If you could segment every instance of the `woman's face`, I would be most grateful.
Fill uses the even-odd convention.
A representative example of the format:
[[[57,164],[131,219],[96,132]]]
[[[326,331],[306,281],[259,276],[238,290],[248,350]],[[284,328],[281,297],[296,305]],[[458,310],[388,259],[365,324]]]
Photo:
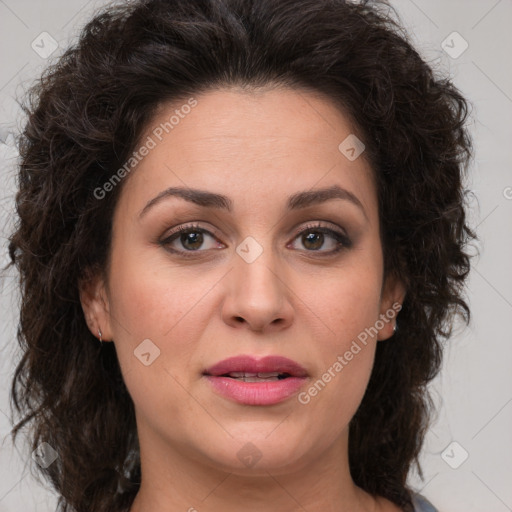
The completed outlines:
[[[162,107],[138,145],[140,162],[127,178],[115,211],[108,281],[82,293],[82,302],[93,329],[100,327],[105,340],[113,340],[128,390],[135,404],[141,451],[148,456],[181,457],[238,473],[272,470],[274,474],[305,466],[322,453],[345,453],[349,423],[361,401],[370,376],[377,341],[390,338],[403,290],[398,283],[384,282],[376,189],[370,168],[354,136],[354,127],[330,102],[308,92],[284,89],[250,93],[229,89],[205,93],[184,104]],[[290,359],[296,366],[279,359],[261,360],[270,356]],[[215,367],[219,362],[239,356],[243,358]]]

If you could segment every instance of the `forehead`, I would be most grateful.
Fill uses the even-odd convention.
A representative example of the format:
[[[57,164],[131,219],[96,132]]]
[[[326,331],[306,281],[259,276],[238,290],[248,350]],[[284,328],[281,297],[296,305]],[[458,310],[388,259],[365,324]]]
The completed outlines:
[[[266,145],[278,155],[280,149],[294,147],[308,153],[332,153],[333,145],[335,150],[339,143],[356,130],[347,116],[326,97],[309,91],[285,88],[246,90],[231,88],[210,91],[195,97],[195,107],[188,108],[186,100],[160,105],[156,115],[148,125],[146,131],[147,135],[152,135],[160,142],[173,138],[175,144],[183,144],[182,150],[186,151],[189,147],[193,147],[195,155],[201,150],[200,145],[213,157],[218,153],[224,157],[226,149],[240,150],[249,156],[254,156],[255,151]],[[258,154],[262,159],[266,155]]]
[[[354,160],[347,158],[344,142],[356,136],[354,127],[346,115],[325,97],[305,91],[281,88],[251,91],[232,89],[213,90],[179,102],[162,104],[148,125],[140,141],[141,145],[151,141],[152,148],[140,162],[128,181],[124,195],[128,195],[135,203],[135,196],[154,195],[171,186],[197,187],[235,196],[235,203],[249,200],[264,203],[278,200],[285,192],[287,197],[295,191],[338,184],[358,195],[369,211],[376,200],[372,171],[363,154]]]

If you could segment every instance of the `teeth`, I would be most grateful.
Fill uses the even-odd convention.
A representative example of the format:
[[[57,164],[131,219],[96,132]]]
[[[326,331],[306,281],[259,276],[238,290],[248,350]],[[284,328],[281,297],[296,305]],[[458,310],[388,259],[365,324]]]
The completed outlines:
[[[247,372],[232,372],[227,375],[232,378],[246,382],[252,383],[261,382],[268,382],[280,380],[278,377],[283,374],[279,372],[253,373]]]
[[[280,374],[280,372],[269,372],[267,373],[258,373],[258,377],[263,378],[278,377]]]
[[[277,377],[264,378],[256,377],[238,377],[234,378],[237,380],[241,380],[245,382],[253,383],[260,382],[266,382],[277,381],[280,379]]]
[[[232,372],[228,374],[231,377],[237,378],[242,377],[256,377],[266,379],[264,378],[277,377],[280,375],[280,372],[255,373],[245,372]]]

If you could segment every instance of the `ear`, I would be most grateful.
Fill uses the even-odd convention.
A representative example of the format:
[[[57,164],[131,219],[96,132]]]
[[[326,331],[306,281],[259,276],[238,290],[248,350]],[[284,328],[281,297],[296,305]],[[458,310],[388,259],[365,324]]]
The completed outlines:
[[[403,282],[395,276],[389,275],[385,280],[381,295],[381,303],[379,319],[380,319],[379,325],[384,324],[381,329],[378,329],[377,339],[380,341],[386,340],[393,336],[398,314],[402,306],[406,293],[406,288]]]
[[[110,306],[105,283],[99,272],[97,274],[91,275],[85,278],[79,282],[79,289],[80,299],[86,322],[91,332],[95,337],[99,338],[99,330],[101,330],[101,336],[104,341],[112,341],[112,332],[110,318]]]

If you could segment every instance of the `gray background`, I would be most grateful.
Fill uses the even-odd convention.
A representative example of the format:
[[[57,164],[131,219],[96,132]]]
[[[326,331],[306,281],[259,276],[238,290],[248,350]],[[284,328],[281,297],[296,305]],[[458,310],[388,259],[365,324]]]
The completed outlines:
[[[455,83],[470,100],[474,107],[471,124],[475,140],[476,157],[472,167],[469,187],[476,194],[471,204],[471,222],[480,236],[480,256],[475,260],[468,291],[473,318],[469,328],[460,327],[447,345],[443,370],[431,387],[440,412],[426,440],[422,454],[424,481],[415,474],[410,475],[411,485],[425,495],[443,512],[512,512],[512,444],[511,440],[512,424],[512,341],[509,324],[512,313],[512,187],[511,152],[512,74],[510,69],[512,0],[392,0],[419,50],[435,69],[451,75]],[[17,156],[11,134],[22,121],[15,98],[21,98],[28,85],[76,36],[80,26],[103,1],[69,0],[0,0],[0,171],[1,175],[0,202],[1,266],[6,262],[5,241],[11,226],[14,186],[14,170]],[[15,335],[17,298],[12,270],[0,284],[0,512],[53,511],[57,501],[50,490],[37,483],[31,475],[32,460],[28,448],[21,443],[13,447],[8,434],[10,430],[8,392],[16,358]],[[50,57],[37,54],[31,43],[42,53],[51,51],[51,40],[41,32],[46,32],[60,45]]]

